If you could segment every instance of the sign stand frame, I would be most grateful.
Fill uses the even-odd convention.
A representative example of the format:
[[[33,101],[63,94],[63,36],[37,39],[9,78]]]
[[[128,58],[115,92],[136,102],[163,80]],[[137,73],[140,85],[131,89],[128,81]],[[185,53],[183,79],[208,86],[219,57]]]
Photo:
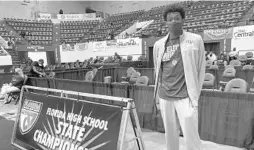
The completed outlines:
[[[123,102],[127,104],[127,106],[122,107],[122,109],[127,112],[123,112],[121,119],[121,123],[123,120],[123,127],[120,127],[120,129],[119,133],[123,133],[118,138],[118,146],[119,150],[123,150],[124,146],[124,141],[126,133],[128,121],[129,116],[134,133],[134,137],[133,140],[136,140],[138,147],[139,150],[145,150],[145,145],[143,139],[142,140],[141,130],[135,105],[134,100],[129,98],[117,97],[102,95],[86,93],[71,91],[55,89],[30,86],[26,85],[22,87],[20,95],[18,112],[14,126],[14,130],[12,135],[11,144],[15,147],[20,149],[21,150],[27,150],[27,149],[15,143],[15,135],[18,123],[20,116],[21,108],[21,104],[23,97],[23,95],[25,91],[30,91],[27,89],[43,91],[47,93],[48,95],[48,92],[60,93],[60,97],[68,97],[68,94],[72,95],[81,96],[92,98],[97,98],[112,101]],[[93,102],[97,104],[99,103],[97,102]],[[82,101],[84,100],[79,100]],[[112,105],[114,104],[109,104]]]

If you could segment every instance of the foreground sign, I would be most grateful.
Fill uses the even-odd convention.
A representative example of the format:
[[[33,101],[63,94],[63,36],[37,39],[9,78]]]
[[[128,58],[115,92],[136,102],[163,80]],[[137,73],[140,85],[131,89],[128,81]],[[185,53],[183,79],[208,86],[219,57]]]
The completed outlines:
[[[122,111],[120,107],[105,105],[96,103],[86,102],[85,101],[79,102],[76,100],[65,98],[41,95],[39,94],[25,93],[21,105],[18,122],[16,122],[15,131],[15,136],[17,140],[30,146],[30,148],[40,150],[48,149],[69,150],[86,150],[90,149],[107,150],[116,150],[120,128],[121,119],[122,115]]]

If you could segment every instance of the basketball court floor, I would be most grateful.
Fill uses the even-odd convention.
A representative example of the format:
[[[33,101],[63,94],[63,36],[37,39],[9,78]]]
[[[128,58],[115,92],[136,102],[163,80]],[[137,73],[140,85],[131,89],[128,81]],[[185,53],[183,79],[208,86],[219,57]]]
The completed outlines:
[[[14,124],[14,121],[16,117],[17,108],[18,107],[13,104],[9,104],[5,105],[1,102],[0,103],[0,149],[8,150],[12,150],[12,147],[10,142]],[[145,145],[145,150],[166,150],[165,145],[165,140],[164,135],[165,134],[152,131],[146,129],[142,129],[142,135]],[[205,150],[244,150],[243,148],[239,148],[223,145],[222,145],[207,141],[202,141],[202,142],[204,146]],[[133,140],[133,129],[132,131],[130,123],[127,127],[127,131],[126,138],[124,144],[124,146],[125,150],[137,150],[137,146],[135,141],[131,140],[132,138]],[[184,142],[182,137],[180,137],[180,150],[186,150]]]

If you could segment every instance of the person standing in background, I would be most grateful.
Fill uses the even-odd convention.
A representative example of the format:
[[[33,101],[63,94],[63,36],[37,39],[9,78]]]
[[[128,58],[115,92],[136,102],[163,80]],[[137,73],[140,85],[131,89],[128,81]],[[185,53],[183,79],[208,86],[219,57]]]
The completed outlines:
[[[182,27],[184,23],[185,15],[185,10],[179,5],[171,5],[165,8],[163,15],[164,19],[168,27],[169,32],[166,36],[159,40],[154,45],[153,56],[154,60],[155,82],[154,98],[156,102],[156,106],[160,109],[165,129],[165,133],[167,150],[179,150],[179,133],[177,127],[177,116],[183,132],[184,139],[186,146],[186,150],[203,150],[201,140],[198,131],[198,124],[197,111],[198,101],[201,91],[205,75],[205,66],[206,62],[205,57],[204,43],[201,36],[193,33],[183,31]]]
[[[30,72],[32,77],[45,77],[46,75],[44,71],[44,61],[45,60],[41,59],[38,61],[34,61],[31,66],[32,66],[31,71]]]

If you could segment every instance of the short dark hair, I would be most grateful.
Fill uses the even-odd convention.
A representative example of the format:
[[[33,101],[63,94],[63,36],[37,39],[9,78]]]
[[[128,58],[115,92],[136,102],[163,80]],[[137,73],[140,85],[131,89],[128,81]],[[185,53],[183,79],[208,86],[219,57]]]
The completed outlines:
[[[174,5],[170,5],[165,8],[163,12],[163,17],[166,22],[167,20],[167,14],[170,13],[175,12],[179,12],[183,20],[184,18],[185,20],[185,11],[183,7],[181,5],[177,4],[172,4]]]

